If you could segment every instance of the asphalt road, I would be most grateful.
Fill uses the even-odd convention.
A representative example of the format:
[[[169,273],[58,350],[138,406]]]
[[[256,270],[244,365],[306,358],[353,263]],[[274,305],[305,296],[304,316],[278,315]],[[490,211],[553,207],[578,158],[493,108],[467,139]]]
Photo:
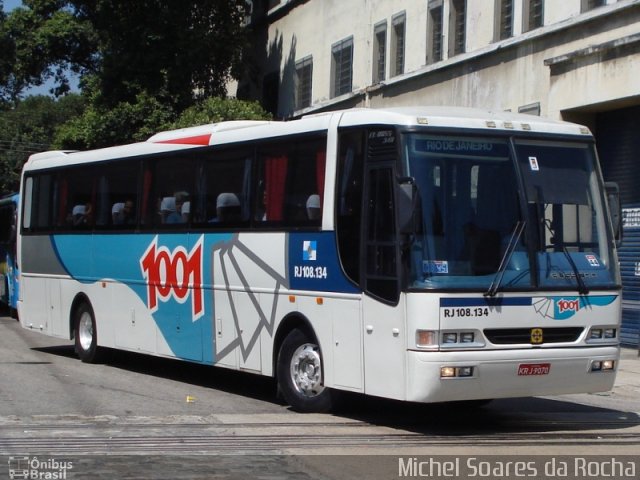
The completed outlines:
[[[409,404],[348,394],[335,414],[297,414],[275,399],[275,383],[269,378],[125,352],[112,352],[103,364],[84,364],[75,357],[71,343],[21,329],[16,320],[0,317],[0,478],[25,478],[22,473],[39,473],[41,478],[301,478],[397,478],[401,477],[460,478],[480,477],[501,478],[544,478],[545,468],[561,466],[565,455],[570,468],[589,473],[590,464],[575,464],[576,458],[600,454],[590,473],[604,473],[611,457],[634,463],[634,475],[640,474],[640,387],[636,382],[640,377],[622,372],[613,392],[556,397],[497,400],[480,409]],[[501,471],[505,458],[521,460],[526,471]],[[625,352],[631,372],[640,362],[634,352]],[[480,466],[474,463],[476,457],[485,460]]]

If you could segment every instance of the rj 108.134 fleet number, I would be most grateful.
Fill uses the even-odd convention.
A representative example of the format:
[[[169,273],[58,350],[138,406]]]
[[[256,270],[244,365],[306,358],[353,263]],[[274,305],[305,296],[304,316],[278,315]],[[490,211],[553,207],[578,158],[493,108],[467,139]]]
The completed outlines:
[[[327,279],[327,267],[323,266],[314,267],[310,266],[294,266],[294,277],[298,278],[313,279]]]
[[[465,317],[483,317],[489,315],[489,308],[485,307],[462,307],[460,308],[444,308],[443,311],[444,318]]]

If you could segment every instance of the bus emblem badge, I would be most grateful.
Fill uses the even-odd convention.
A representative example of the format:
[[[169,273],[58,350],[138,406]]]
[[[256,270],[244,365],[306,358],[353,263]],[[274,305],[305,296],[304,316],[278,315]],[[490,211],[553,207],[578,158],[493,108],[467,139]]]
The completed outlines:
[[[303,261],[315,261],[317,257],[317,241],[303,241]]]
[[[530,334],[530,338],[531,344],[537,345],[538,344],[542,344],[543,342],[543,330],[540,328],[532,328]]]

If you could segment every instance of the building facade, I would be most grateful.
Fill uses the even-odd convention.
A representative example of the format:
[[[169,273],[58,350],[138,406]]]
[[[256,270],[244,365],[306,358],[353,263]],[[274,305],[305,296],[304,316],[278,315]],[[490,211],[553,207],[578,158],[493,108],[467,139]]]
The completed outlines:
[[[640,0],[253,0],[248,24],[253,33],[252,71],[228,92],[243,98],[257,99],[278,118],[286,119],[323,111],[355,107],[384,107],[416,105],[470,106],[499,111],[509,110],[577,122],[588,126],[595,133],[605,180],[620,183],[625,219],[625,238],[621,251],[624,291],[623,337],[626,343],[638,342],[640,323],[640,168],[637,162],[640,149]]]

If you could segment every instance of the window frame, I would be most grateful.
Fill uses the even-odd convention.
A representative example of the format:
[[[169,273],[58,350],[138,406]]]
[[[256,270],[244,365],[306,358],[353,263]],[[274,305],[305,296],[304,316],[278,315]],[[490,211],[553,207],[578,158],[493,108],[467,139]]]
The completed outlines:
[[[331,90],[330,94],[331,98],[338,97],[345,94],[351,93],[353,89],[353,69],[354,47],[354,37],[350,36],[335,43],[331,46]]]
[[[391,69],[390,76],[395,77],[405,73],[406,49],[406,12],[403,11],[393,15],[391,22],[391,50],[390,67]]]
[[[442,0],[430,0],[428,4],[427,21],[427,64],[435,63],[443,60],[444,56],[444,8]]]
[[[384,82],[386,80],[387,60],[387,55],[386,48],[388,32],[387,21],[383,20],[375,25],[373,31],[373,58],[372,62],[373,68],[373,73],[372,80],[373,84]]]
[[[501,41],[513,37],[514,33],[514,4],[513,0],[495,0],[494,31],[494,41]]]
[[[313,57],[309,55],[297,61],[295,67],[295,89],[296,95],[295,100],[296,110],[300,110],[311,106],[312,102],[313,67]]]
[[[523,7],[523,32],[531,31],[544,26],[544,0],[525,0]]]
[[[451,0],[449,18],[449,46],[448,53],[449,57],[461,54],[466,52],[466,31],[467,9],[467,0]]]

